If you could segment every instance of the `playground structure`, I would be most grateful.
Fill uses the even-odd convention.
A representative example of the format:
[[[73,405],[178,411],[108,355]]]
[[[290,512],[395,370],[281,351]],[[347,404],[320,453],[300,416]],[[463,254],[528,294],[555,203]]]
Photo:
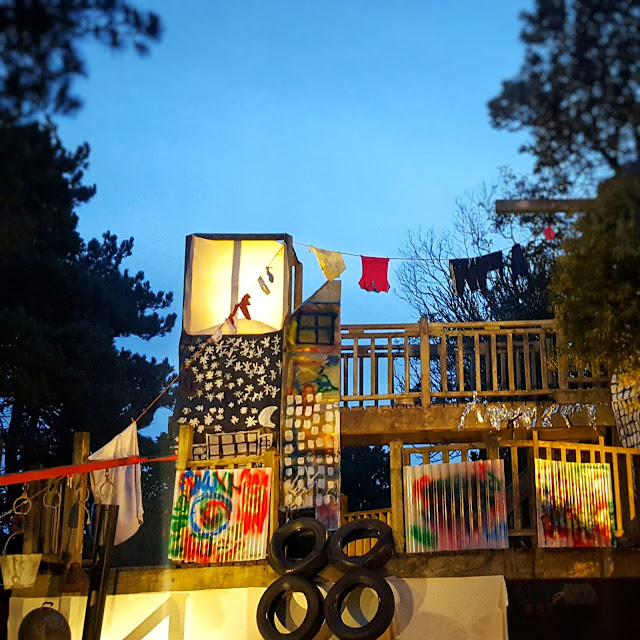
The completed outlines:
[[[181,379],[182,392],[169,427],[177,443],[176,486],[169,553],[173,566],[118,569],[106,577],[107,605],[105,638],[143,638],[142,631],[168,618],[171,639],[206,630],[204,596],[223,609],[231,603],[250,617],[263,590],[278,577],[265,559],[267,544],[277,527],[301,515],[313,515],[332,529],[363,517],[381,519],[392,527],[396,553],[384,568],[394,587],[399,624],[388,633],[412,638],[411,616],[419,611],[402,602],[402,583],[415,595],[429,579],[476,579],[496,592],[496,625],[505,615],[504,581],[640,578],[640,552],[637,535],[639,449],[621,447],[611,404],[610,375],[599,371],[569,369],[563,337],[554,320],[498,322],[340,325],[340,282],[329,282],[303,301],[302,268],[288,235],[228,236],[201,234],[188,238],[180,367],[192,372]],[[74,561],[82,561],[82,527],[69,527],[70,511],[84,508],[86,476],[78,466],[54,510],[37,507],[27,516],[24,553],[42,552],[46,561],[60,563],[64,546]],[[368,512],[348,512],[339,486],[341,446],[388,445],[390,453],[391,507]],[[45,598],[59,597],[61,577],[52,572],[41,572],[32,588],[12,592],[13,623]],[[87,434],[76,434],[73,463],[85,463],[89,450]],[[116,622],[108,618],[127,600],[148,603]],[[215,496],[216,518],[194,517],[203,499]],[[351,542],[346,551],[360,556],[371,549],[372,539]],[[239,377],[245,390],[247,376],[253,376],[253,390],[237,396]],[[259,637],[249,622],[235,637]],[[330,567],[322,577],[334,582],[340,574]],[[33,495],[42,489],[34,481],[28,489]],[[69,600],[67,617],[78,616]],[[234,416],[249,426],[240,430]]]

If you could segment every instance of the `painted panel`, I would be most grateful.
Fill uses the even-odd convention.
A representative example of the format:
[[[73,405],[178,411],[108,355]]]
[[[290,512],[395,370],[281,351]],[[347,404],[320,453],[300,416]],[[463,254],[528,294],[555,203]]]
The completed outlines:
[[[421,465],[404,467],[405,540],[408,554],[450,550],[508,548],[508,541],[504,460],[483,461]]]
[[[248,469],[190,470],[177,473],[172,514],[169,559],[193,563],[218,563],[265,559],[269,527],[271,468],[246,468]]]
[[[226,335],[218,342],[205,346],[206,337],[190,336],[183,332],[179,349],[181,372],[189,372],[190,384],[180,383],[172,422],[179,424],[189,424],[194,427],[194,443],[205,443],[207,434],[245,432],[244,441],[249,441],[249,433],[258,429],[260,433],[278,433],[280,413],[282,377],[282,332],[261,335],[245,336]],[[193,357],[201,350],[200,355],[192,362]],[[214,457],[223,457],[222,450]],[[207,451],[215,452],[215,447]]]
[[[328,282],[296,310],[287,328],[285,349],[286,375],[280,445],[281,451],[282,507],[287,510],[314,509],[316,517],[325,523],[328,528],[335,529],[339,526],[340,465],[339,419],[340,385],[340,282]]]
[[[536,459],[535,464],[537,509],[538,545],[542,547],[592,547],[611,546],[613,538],[612,534],[613,512],[614,512],[610,468],[609,463],[578,463]]]

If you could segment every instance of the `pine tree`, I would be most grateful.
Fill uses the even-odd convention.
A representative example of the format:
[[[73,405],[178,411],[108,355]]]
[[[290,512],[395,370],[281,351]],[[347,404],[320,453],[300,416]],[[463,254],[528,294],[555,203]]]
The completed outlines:
[[[5,465],[7,471],[68,462],[73,430],[90,430],[97,446],[125,427],[160,391],[172,369],[167,360],[159,363],[115,346],[117,337],[137,336],[146,340],[166,334],[174,326],[175,314],[161,314],[172,302],[171,293],[153,292],[143,273],[130,274],[121,264],[132,252],[133,239],[118,243],[116,236],[105,232],[102,242],[95,240],[85,243],[77,232],[76,207],[90,200],[96,189],[82,184],[89,151],[86,145],[71,153],[63,148],[51,127],[32,124],[3,127],[4,144],[0,146],[0,237],[0,278],[5,284],[0,304],[0,400],[5,422]],[[154,412],[148,412],[140,426],[147,424]]]

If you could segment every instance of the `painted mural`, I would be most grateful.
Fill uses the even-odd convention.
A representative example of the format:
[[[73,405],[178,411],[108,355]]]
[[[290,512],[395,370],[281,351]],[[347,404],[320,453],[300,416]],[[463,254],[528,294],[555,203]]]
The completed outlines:
[[[177,473],[172,514],[169,554],[171,560],[193,563],[218,563],[265,559],[269,528],[271,468],[246,468],[246,469],[188,470]]]
[[[251,439],[254,432],[277,434],[279,425],[281,397],[282,365],[282,331],[268,334],[243,336],[235,335],[224,335],[218,342],[207,345],[199,356],[186,367],[193,357],[207,341],[207,336],[190,336],[184,333],[181,338],[179,355],[182,368],[180,384],[173,421],[178,424],[191,424],[194,428],[194,444],[207,443],[207,435],[223,433],[246,433],[239,441],[237,436],[224,443],[230,451],[229,445],[233,444],[240,448]],[[203,450],[208,454],[216,451],[216,444],[223,445],[220,440],[209,438],[213,446]],[[220,446],[219,454],[211,457],[224,457]]]
[[[421,465],[404,467],[405,533],[407,553],[420,553],[450,550],[508,548],[508,540],[505,479],[503,459],[470,462]]]
[[[281,447],[282,505],[285,510],[314,509],[316,517],[333,530],[339,526],[340,466],[339,417],[340,383],[340,282],[328,282],[295,311],[287,329],[285,389],[280,443]]]
[[[613,538],[612,529],[614,518],[614,511],[610,467],[609,463],[579,463],[537,459],[535,463],[538,545],[542,547],[594,547],[611,546]]]

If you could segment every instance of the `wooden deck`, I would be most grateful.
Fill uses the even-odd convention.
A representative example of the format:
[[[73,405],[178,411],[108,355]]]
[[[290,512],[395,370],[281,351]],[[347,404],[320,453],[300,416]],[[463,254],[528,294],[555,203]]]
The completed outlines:
[[[465,406],[475,395],[489,406],[536,406],[540,415],[550,404],[595,404],[597,429],[590,428],[585,414],[574,414],[570,431],[560,415],[552,415],[552,427],[544,429],[544,439],[566,439],[596,442],[606,427],[614,427],[608,376],[599,372],[570,370],[560,348],[562,340],[554,320],[489,323],[428,323],[423,319],[420,323],[385,325],[343,325],[342,330],[342,390],[341,435],[343,446],[386,444],[397,438],[406,443],[439,443],[485,439],[492,431],[489,425],[476,422],[474,413],[469,415],[464,430],[457,429]],[[526,429],[514,433],[515,438],[527,438]]]
[[[562,338],[553,319],[535,322],[475,323],[421,323],[389,325],[347,325],[342,327],[341,446],[390,445],[392,508],[368,512],[342,513],[342,522],[364,517],[377,517],[392,525],[397,553],[387,566],[388,574],[400,577],[425,577],[503,575],[508,579],[640,578],[640,539],[637,514],[639,505],[640,450],[605,445],[616,440],[608,377],[600,372],[570,370],[561,352]],[[410,555],[404,554],[403,467],[412,464],[469,460],[472,456],[505,460],[509,549],[445,552]],[[615,514],[616,548],[543,549],[536,546],[534,458],[589,462],[609,462],[611,469]],[[265,561],[216,566],[142,567],[112,571],[110,593],[268,586],[276,577]],[[595,429],[584,411],[570,415],[570,429],[562,416],[553,414],[551,427],[494,429],[470,412],[463,428],[459,428],[461,415],[475,395],[485,407],[538,407],[538,425],[543,410],[553,404],[593,404],[597,408]],[[253,459],[240,458],[211,461],[192,461],[192,433],[187,424],[180,427],[178,469],[259,465],[273,468],[271,528],[277,523],[279,496],[279,456],[275,450]],[[14,595],[53,595],[58,587],[58,576],[43,573],[34,588]],[[25,537],[25,545],[59,555],[59,549],[43,547],[41,537],[32,534]],[[370,541],[352,543],[349,552],[366,553]],[[47,533],[46,539],[60,540],[63,519],[58,517],[55,534]],[[65,493],[61,510],[65,514],[69,507]],[[78,440],[76,456],[85,456]],[[81,554],[81,540],[77,540],[75,555]],[[328,579],[336,578],[328,568]]]

